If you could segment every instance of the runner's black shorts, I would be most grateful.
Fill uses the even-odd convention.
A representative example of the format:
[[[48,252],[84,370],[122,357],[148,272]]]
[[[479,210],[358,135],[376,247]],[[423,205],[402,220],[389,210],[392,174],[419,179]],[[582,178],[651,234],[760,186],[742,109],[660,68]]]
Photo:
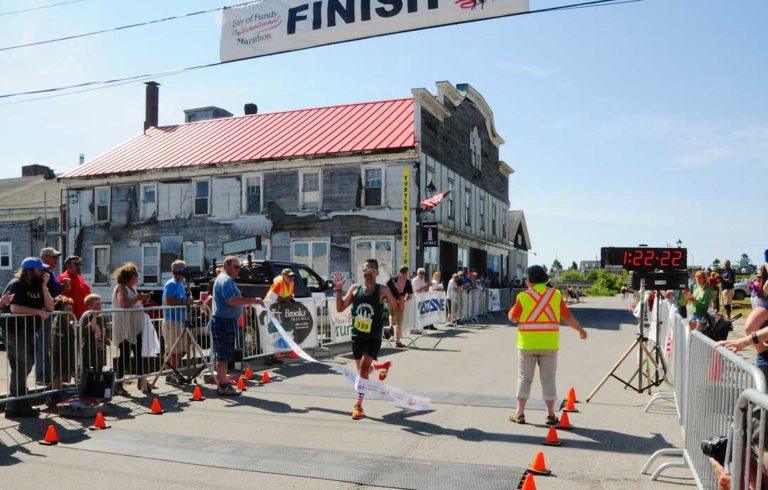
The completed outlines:
[[[367,354],[375,360],[377,360],[381,346],[382,338],[374,339],[357,338],[352,340],[352,350],[355,361],[356,360],[362,359],[363,355]]]

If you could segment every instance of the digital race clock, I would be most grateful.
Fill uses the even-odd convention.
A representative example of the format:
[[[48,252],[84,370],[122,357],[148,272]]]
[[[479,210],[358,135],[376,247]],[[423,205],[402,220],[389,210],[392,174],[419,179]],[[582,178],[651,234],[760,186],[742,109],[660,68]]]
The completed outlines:
[[[626,248],[622,247],[605,247],[601,249],[601,263],[602,267],[610,265],[619,266],[627,270],[676,270],[687,269],[687,249],[681,248],[659,248],[637,247]]]

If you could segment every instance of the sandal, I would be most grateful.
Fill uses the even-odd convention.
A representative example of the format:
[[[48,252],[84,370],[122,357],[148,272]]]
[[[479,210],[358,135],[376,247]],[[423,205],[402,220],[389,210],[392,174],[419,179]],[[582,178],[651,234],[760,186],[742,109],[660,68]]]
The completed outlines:
[[[524,424],[526,423],[524,415],[523,415],[512,414],[508,417],[509,421],[519,424]]]
[[[548,415],[546,421],[546,425],[558,425],[560,421],[556,415]]]

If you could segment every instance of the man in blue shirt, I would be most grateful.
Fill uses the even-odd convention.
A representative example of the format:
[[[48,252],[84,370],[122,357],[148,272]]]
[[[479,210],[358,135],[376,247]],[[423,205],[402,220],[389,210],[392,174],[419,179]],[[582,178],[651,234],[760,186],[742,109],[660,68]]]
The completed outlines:
[[[216,374],[218,386],[217,393],[221,396],[237,396],[241,393],[227,382],[227,363],[235,359],[233,355],[235,335],[238,320],[243,312],[243,306],[255,305],[264,306],[263,300],[259,298],[243,298],[235,281],[240,269],[240,260],[235,256],[227,256],[224,261],[221,272],[215,280],[212,293],[213,301],[212,317],[209,325],[213,341],[213,346],[216,363]]]
[[[162,304],[173,308],[165,308],[163,312],[163,319],[162,332],[165,343],[165,348],[168,355],[168,365],[176,370],[179,366],[181,359],[188,346],[185,340],[176,342],[184,334],[184,327],[187,317],[186,306],[192,303],[186,292],[185,277],[187,270],[186,262],[177,259],[171,266],[172,278],[168,280],[164,287],[163,292]],[[166,384],[180,384],[181,381],[175,373],[171,373],[166,378]]]

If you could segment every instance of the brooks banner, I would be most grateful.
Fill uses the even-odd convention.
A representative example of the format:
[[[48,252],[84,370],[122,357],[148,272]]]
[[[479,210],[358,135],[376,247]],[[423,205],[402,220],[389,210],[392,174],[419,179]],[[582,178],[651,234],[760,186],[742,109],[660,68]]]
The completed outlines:
[[[224,8],[220,52],[220,58],[223,62],[249,58],[395,33],[468,22],[523,13],[529,10],[529,0],[268,0],[263,0],[242,6]]]
[[[298,345],[314,347],[318,345],[318,334],[316,314],[316,300],[312,298],[301,298],[289,303],[268,303],[270,312],[276,317],[281,318],[281,327],[288,331],[291,339]],[[278,331],[273,323],[268,321],[264,310],[258,309],[258,317],[259,335],[262,352],[266,353],[287,352],[293,350]]]
[[[390,385],[373,380],[366,380],[359,377],[356,371],[344,365],[325,363],[320,363],[326,365],[345,377],[357,390],[363,390],[369,393],[375,393],[389,398],[393,400],[397,406],[416,411],[428,411],[432,410],[431,402],[428,398],[412,395],[404,390]],[[271,310],[267,309],[266,313],[270,322],[275,328],[289,348],[301,358],[309,362],[319,363],[301,348],[285,330],[279,321]]]

